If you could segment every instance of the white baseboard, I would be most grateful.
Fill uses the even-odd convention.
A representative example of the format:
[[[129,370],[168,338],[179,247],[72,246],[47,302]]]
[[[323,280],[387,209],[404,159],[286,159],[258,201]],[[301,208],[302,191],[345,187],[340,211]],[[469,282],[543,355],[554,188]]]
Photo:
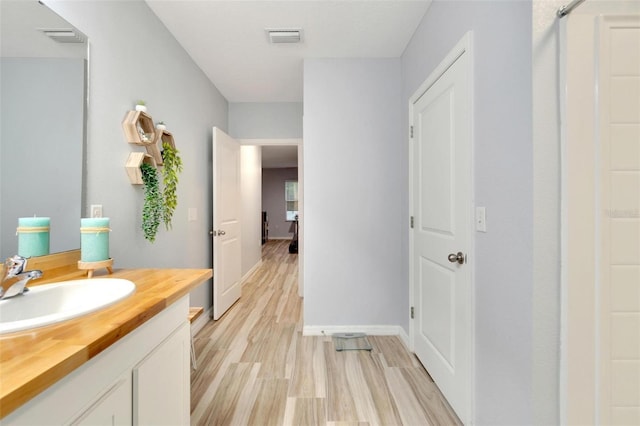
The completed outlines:
[[[408,335],[404,329],[402,327],[398,326],[399,333],[398,334],[408,350],[412,353],[413,352],[411,349],[410,343],[410,339]]]
[[[374,336],[380,336],[397,335],[403,342],[408,349],[409,347],[409,337],[405,331],[401,326],[393,325],[380,325],[376,326],[303,326],[303,336],[321,336],[325,335],[329,336],[336,333],[355,332],[362,332]],[[212,314],[212,308],[210,308],[191,324],[191,329],[194,336],[211,320]]]
[[[398,335],[408,347],[408,337],[402,326],[392,325],[378,325],[372,326],[356,325],[332,326],[303,326],[303,336],[321,336],[325,335],[329,336],[336,333],[355,332],[360,332],[375,336]]]
[[[211,307],[196,319],[191,325],[191,332],[194,337],[211,319],[212,317],[212,310],[213,308]]]
[[[241,279],[241,285],[243,285],[246,280],[254,273],[257,268],[261,266],[262,262],[262,259],[259,259],[257,263],[247,271]]]

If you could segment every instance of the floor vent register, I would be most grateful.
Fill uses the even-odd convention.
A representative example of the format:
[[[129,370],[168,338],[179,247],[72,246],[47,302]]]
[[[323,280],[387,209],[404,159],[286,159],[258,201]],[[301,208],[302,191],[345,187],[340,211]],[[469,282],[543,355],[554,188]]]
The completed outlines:
[[[334,344],[336,351],[345,351],[360,350],[371,351],[372,347],[367,339],[367,335],[364,333],[337,333],[332,335]]]

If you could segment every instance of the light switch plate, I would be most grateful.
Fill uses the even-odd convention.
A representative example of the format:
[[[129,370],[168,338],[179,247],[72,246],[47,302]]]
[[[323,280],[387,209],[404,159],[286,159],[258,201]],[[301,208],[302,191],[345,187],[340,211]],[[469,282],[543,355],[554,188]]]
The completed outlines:
[[[102,205],[94,204],[90,206],[90,217],[93,218],[101,218],[103,214],[102,207]]]
[[[188,208],[188,220],[189,222],[196,221],[197,219],[197,208]]]
[[[476,230],[479,232],[487,232],[486,219],[486,208],[484,207],[476,207],[475,216],[476,226]]]

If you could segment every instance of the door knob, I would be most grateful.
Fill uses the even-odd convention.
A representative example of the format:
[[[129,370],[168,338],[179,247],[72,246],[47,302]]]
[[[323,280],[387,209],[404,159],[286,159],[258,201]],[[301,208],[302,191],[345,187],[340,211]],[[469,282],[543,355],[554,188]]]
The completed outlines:
[[[210,235],[215,236],[222,236],[226,234],[226,232],[222,230],[216,230],[218,231],[212,230],[209,233]]]
[[[465,255],[461,252],[456,253],[458,254],[453,254],[453,253],[448,255],[448,259],[451,263],[455,263],[464,264],[465,262]]]
[[[222,230],[218,230],[217,233],[218,236],[222,236],[226,234],[226,232]]]

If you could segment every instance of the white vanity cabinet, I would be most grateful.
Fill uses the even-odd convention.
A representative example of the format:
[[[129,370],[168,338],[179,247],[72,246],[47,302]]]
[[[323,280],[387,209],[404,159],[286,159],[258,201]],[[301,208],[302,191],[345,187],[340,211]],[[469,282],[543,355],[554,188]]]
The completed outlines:
[[[114,425],[112,426],[131,425],[132,396],[131,389],[131,374],[126,373],[121,377],[115,383],[86,410],[78,417],[71,422],[71,426]]]
[[[1,425],[188,425],[190,416],[190,338],[188,316],[189,307],[188,296],[184,296],[93,358],[0,421]]]
[[[136,366],[133,370],[133,425],[188,425],[190,421],[190,340],[189,323],[185,323],[171,336]]]

